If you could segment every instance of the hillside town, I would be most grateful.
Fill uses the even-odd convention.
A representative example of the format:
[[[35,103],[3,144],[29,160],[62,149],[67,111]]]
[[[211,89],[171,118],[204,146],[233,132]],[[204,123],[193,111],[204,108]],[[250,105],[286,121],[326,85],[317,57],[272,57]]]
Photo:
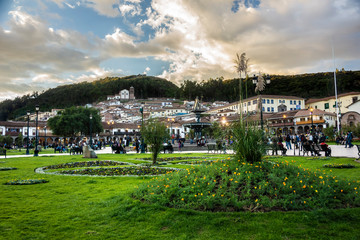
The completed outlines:
[[[312,125],[316,132],[321,132],[325,128],[336,128],[338,121],[340,127],[345,125],[354,126],[360,122],[360,92],[351,92],[338,95],[339,107],[338,118],[335,103],[335,96],[318,99],[305,99],[294,96],[272,95],[259,95],[244,99],[232,103],[220,101],[210,102],[201,102],[202,114],[202,121],[207,123],[218,122],[223,124],[238,120],[242,116],[245,121],[253,122],[262,127],[268,135],[291,134],[297,134],[308,133]],[[171,136],[177,138],[189,139],[192,134],[188,124],[197,120],[192,110],[196,101],[180,101],[179,99],[163,98],[135,99],[135,90],[132,86],[130,89],[123,89],[116,95],[107,97],[105,101],[85,105],[99,110],[104,131],[93,136],[93,141],[100,141],[106,143],[126,137],[139,137],[142,120],[146,120],[156,118],[165,123]],[[0,136],[10,136],[15,143],[20,133],[25,137],[29,136],[29,141],[33,141],[38,133],[39,145],[48,145],[64,141],[63,136],[55,136],[47,124],[48,119],[57,115],[63,109],[53,109],[49,112],[41,112],[41,105],[38,112],[29,115],[29,132],[27,132],[27,121],[0,121]],[[65,141],[80,141],[83,136],[78,136],[77,139],[68,139]],[[35,122],[38,117],[38,130],[37,132]]]

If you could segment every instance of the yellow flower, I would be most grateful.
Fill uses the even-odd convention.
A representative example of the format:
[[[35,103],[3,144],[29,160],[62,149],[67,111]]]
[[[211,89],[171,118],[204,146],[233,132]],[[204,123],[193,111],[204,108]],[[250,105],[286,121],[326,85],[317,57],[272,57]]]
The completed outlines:
[[[184,198],[180,199],[183,201],[184,201]]]
[[[259,200],[257,199],[254,201],[257,202]]]

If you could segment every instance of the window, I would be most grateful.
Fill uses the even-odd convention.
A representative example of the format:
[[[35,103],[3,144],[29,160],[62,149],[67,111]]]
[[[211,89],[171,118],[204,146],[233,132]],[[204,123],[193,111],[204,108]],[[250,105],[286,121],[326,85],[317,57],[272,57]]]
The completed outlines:
[[[262,99],[262,103],[265,104],[265,99]]]
[[[270,104],[270,100],[268,98],[267,100],[267,104]]]
[[[253,104],[257,104],[257,100],[253,100]]]
[[[270,112],[270,107],[267,107],[267,112]]]
[[[290,99],[290,105],[294,104],[293,103],[292,99],[291,101]],[[292,110],[292,109],[291,108],[291,110]]]
[[[324,105],[324,109],[329,109],[329,103],[325,103]]]
[[[271,100],[271,104],[274,104],[274,100],[272,98]]]
[[[293,110],[293,108],[290,108],[290,110]]]
[[[301,101],[299,99],[298,104],[299,105],[301,105]]]
[[[274,112],[274,107],[271,107],[271,112]]]
[[[352,99],[352,103],[355,103],[358,99],[358,97],[353,97]]]
[[[262,107],[262,111],[265,111],[265,107]]]
[[[251,101],[249,101],[248,104],[248,106],[251,105]]]

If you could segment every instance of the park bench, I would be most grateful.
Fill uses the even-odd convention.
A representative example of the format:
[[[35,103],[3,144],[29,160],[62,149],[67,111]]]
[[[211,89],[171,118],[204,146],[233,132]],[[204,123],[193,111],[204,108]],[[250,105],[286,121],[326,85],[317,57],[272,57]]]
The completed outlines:
[[[272,145],[268,145],[265,147],[266,153],[267,151],[270,156],[270,151],[272,151],[272,155],[274,155],[274,152],[277,156],[278,155],[278,151],[282,152],[281,153],[281,155],[285,156],[287,151],[287,149],[282,145],[284,144],[270,144]]]
[[[6,149],[4,148],[0,148],[0,155],[4,155],[6,159]]]
[[[164,155],[167,150],[168,152],[169,153],[173,153],[174,150],[172,144],[164,144],[163,147]]]
[[[83,154],[83,151],[82,147],[77,146],[70,148],[70,152],[69,150],[70,155],[73,154],[73,155],[78,154]]]
[[[123,153],[121,154],[126,154],[126,150],[120,145],[121,146],[113,145],[111,146],[112,150],[112,153],[118,154]]]
[[[326,145],[322,145],[314,144],[314,150],[319,151],[317,152],[321,152],[323,151],[327,157],[330,156],[331,156],[331,148]]]
[[[217,149],[217,147],[215,143],[209,143],[207,144],[208,152],[208,153],[212,151],[214,151],[214,154]]]

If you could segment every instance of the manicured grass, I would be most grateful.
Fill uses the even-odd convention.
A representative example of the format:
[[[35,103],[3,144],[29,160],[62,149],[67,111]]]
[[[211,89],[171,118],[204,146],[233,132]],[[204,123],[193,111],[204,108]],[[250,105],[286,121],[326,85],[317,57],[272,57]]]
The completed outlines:
[[[360,239],[360,208],[348,209],[289,212],[274,212],[260,213],[238,212],[229,213],[223,212],[200,212],[192,210],[173,209],[154,204],[145,204],[130,197],[139,184],[149,181],[150,177],[81,177],[35,174],[34,169],[40,167],[68,162],[85,161],[81,156],[57,156],[49,157],[15,158],[1,159],[0,167],[16,167],[18,170],[0,171],[0,239]],[[273,158],[272,161],[296,160],[292,164],[297,164],[307,168],[314,169],[320,168],[324,163],[348,163],[357,164],[351,160],[335,158],[328,160],[311,160],[299,157]],[[359,168],[347,169],[324,169],[327,173],[334,174],[352,181],[360,180]],[[120,155],[99,155],[99,160],[107,160],[126,161],[134,163],[145,162],[138,159],[141,155],[132,154]],[[44,184],[26,185],[3,185],[7,180],[16,179],[33,179],[44,178],[50,182]],[[195,154],[192,156],[209,156],[206,154]],[[172,154],[163,156],[185,156]],[[191,167],[182,164],[181,167]],[[178,165],[164,165],[178,167]],[[223,156],[217,155],[221,160]]]
[[[22,148],[20,149],[7,149],[7,155],[26,155],[26,148]],[[46,154],[53,154],[55,153],[53,148],[48,148],[46,149],[42,148],[42,150],[38,153],[39,155]],[[34,155],[34,148],[30,149],[29,150],[29,155]],[[60,152],[55,152],[58,153]]]

